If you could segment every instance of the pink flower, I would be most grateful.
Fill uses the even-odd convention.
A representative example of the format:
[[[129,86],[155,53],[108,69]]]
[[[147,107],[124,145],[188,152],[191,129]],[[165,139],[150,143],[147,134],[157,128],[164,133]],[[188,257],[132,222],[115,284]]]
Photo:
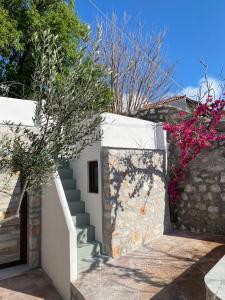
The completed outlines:
[[[178,166],[174,170],[174,176],[170,183],[168,190],[171,201],[175,201],[179,198],[179,194],[178,183],[185,179],[185,170],[189,163],[197,157],[202,150],[208,148],[212,146],[212,142],[225,140],[225,135],[222,135],[218,132],[217,127],[221,119],[222,115],[225,105],[225,99],[218,99],[213,102],[212,101],[213,96],[209,96],[205,104],[201,104],[195,109],[194,113],[187,118],[180,120],[177,124],[173,124],[165,123],[163,126],[164,130],[170,132],[180,153],[178,160]],[[186,112],[180,111],[180,117],[187,116]]]

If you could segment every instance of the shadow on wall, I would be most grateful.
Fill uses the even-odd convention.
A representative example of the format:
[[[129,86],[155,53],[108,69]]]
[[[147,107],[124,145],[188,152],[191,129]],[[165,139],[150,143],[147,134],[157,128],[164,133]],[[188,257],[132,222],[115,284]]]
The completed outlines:
[[[5,222],[0,225],[0,268],[7,264],[20,260],[20,251],[21,243],[20,239],[21,231],[20,225],[21,222],[19,218],[7,221],[7,218],[13,216],[16,212],[21,191],[21,186],[20,181],[19,174],[15,174],[11,176],[7,176],[1,173],[0,176],[0,222],[5,220]]]
[[[171,230],[168,206],[166,195],[166,181],[165,158],[165,152],[161,150],[122,149],[112,148],[104,149],[103,166],[103,192],[104,224],[103,232],[104,240],[104,249],[109,256],[118,257],[138,248],[143,244],[147,244],[153,238]]]
[[[142,201],[142,205],[140,208],[140,213],[144,214],[146,209],[154,182],[154,178],[157,176],[165,183],[165,170],[162,160],[160,167],[155,164],[153,157],[156,152],[150,151],[141,150],[141,154],[139,154],[136,163],[134,163],[134,156],[137,156],[136,151],[130,150],[125,157],[119,157],[117,165],[120,168],[116,168],[112,163],[110,166],[110,172],[112,177],[114,177],[110,179],[110,184],[113,184],[115,192],[111,198],[112,204],[114,208],[114,213],[112,226],[112,230],[116,229],[115,228],[116,222],[118,209],[124,210],[123,203],[124,202],[120,201],[121,197],[120,193],[124,182],[127,178],[129,185],[129,190],[128,194],[131,201],[135,198],[141,197],[142,191],[145,188],[145,197],[141,199]]]
[[[20,177],[19,173],[14,174],[9,176],[6,175],[1,173],[0,176],[0,199],[1,203],[0,210],[0,221],[4,220],[11,216],[15,214],[18,207],[18,203],[21,191],[21,184]]]

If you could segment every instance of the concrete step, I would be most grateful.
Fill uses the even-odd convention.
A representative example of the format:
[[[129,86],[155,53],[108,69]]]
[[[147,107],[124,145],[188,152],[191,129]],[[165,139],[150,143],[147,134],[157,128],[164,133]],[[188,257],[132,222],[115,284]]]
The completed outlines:
[[[87,213],[79,213],[74,216],[72,216],[73,221],[76,227],[79,227],[86,226],[90,225],[90,215]]]
[[[59,174],[61,179],[73,179],[73,169],[69,168],[61,168],[63,169],[59,169]]]
[[[64,189],[66,197],[68,202],[73,201],[80,201],[81,195],[80,190],[70,189]]]
[[[87,243],[95,240],[95,227],[91,225],[87,226],[79,227],[76,227],[77,235],[77,240],[78,244],[85,243]]]
[[[96,241],[93,241],[93,242],[78,244],[77,253],[77,255],[78,261],[82,261],[82,260],[95,257],[99,255],[100,255],[101,250],[101,246],[100,242]]]
[[[98,256],[91,258],[84,258],[80,260],[78,260],[78,272],[81,272],[89,270],[93,270],[99,268],[103,265],[109,261],[109,257],[108,256],[98,255]]]
[[[76,181],[73,179],[61,179],[61,180],[64,190],[69,189],[76,189]]]
[[[70,210],[72,216],[77,214],[78,213],[85,213],[85,202],[81,201],[68,201],[68,203]]]

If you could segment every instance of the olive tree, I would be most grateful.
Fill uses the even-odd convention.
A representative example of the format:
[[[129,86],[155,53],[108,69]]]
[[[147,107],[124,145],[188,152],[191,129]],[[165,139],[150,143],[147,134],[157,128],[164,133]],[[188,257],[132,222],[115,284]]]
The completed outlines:
[[[35,49],[36,63],[32,86],[33,93],[32,100],[36,105],[36,113],[34,118],[35,128],[26,128],[22,124],[16,125],[12,122],[6,123],[11,133],[3,136],[0,141],[0,172],[20,173],[23,186],[20,202],[17,212],[18,216],[21,203],[25,191],[32,189],[48,182],[52,175],[57,169],[62,159],[67,160],[79,156],[79,154],[86,146],[91,144],[100,138],[101,134],[98,128],[102,121],[102,117],[101,113],[106,110],[111,98],[111,94],[107,84],[106,69],[99,65],[96,53],[98,53],[98,41],[96,43],[92,54],[88,53],[86,46],[81,50],[75,64],[70,71],[68,76],[62,80],[60,71],[62,58],[59,47],[57,45],[57,39],[47,31],[43,33],[41,40],[36,36]]]

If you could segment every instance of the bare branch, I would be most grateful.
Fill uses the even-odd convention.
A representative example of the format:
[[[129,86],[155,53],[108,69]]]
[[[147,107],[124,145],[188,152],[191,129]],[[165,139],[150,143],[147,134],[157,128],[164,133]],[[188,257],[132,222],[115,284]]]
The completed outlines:
[[[110,81],[111,88],[114,96],[114,101],[110,111],[117,113],[131,112],[138,109],[151,102],[155,102],[159,100],[167,94],[172,84],[170,78],[173,73],[174,67],[167,64],[162,52],[162,47],[165,36],[165,32],[156,32],[152,30],[147,35],[143,33],[143,26],[141,22],[137,22],[134,30],[129,30],[129,19],[126,13],[121,21],[118,21],[117,15],[113,12],[111,19],[102,20],[98,20],[98,25],[102,30],[102,36],[100,46],[100,59],[102,64],[109,66],[111,74]]]

